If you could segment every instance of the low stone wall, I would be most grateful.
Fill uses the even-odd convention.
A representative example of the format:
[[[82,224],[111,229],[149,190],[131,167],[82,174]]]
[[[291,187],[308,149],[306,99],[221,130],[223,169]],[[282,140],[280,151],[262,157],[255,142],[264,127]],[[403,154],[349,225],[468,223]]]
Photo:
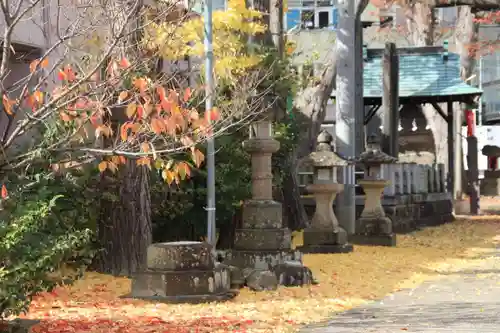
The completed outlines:
[[[449,193],[430,193],[426,194],[421,194],[399,195],[392,197],[384,197],[382,202],[386,215],[392,220],[394,233],[405,233],[413,231],[420,227],[427,226],[437,225],[453,221],[453,217],[452,213],[453,209],[451,197]],[[313,197],[304,197],[303,200],[307,214],[311,217],[314,212],[315,203]],[[364,204],[364,196],[356,196],[356,218],[360,217]]]
[[[490,171],[491,170],[487,170],[485,171],[484,172],[484,178],[481,180],[480,185],[480,191],[481,195],[490,196],[496,196],[500,195],[500,170]]]

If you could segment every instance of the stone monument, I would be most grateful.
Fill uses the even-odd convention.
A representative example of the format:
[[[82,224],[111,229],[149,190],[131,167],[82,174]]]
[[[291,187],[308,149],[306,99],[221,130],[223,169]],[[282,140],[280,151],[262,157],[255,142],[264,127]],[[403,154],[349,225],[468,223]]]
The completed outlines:
[[[183,242],[156,243],[149,246],[147,253],[147,267],[145,271],[134,274],[132,281],[132,289],[130,297],[143,299],[147,299],[170,303],[183,302],[195,303],[211,301],[217,301],[231,299],[238,293],[230,289],[230,273],[226,266],[215,263],[210,244],[202,242],[181,241]]]
[[[347,233],[339,224],[333,209],[333,202],[337,194],[343,190],[344,184],[337,184],[337,172],[339,167],[347,166],[348,162],[338,156],[332,149],[331,145],[333,138],[328,132],[322,131],[318,137],[318,143],[316,151],[311,154],[303,161],[314,168],[314,179],[313,184],[307,186],[307,191],[313,194],[315,198],[316,206],[315,212],[311,220],[310,227],[305,229],[303,235],[303,245],[299,250],[304,253],[345,253],[353,251],[352,245],[347,243]]]
[[[397,159],[382,152],[379,145],[378,140],[375,136],[370,136],[367,141],[367,150],[360,155],[357,160],[365,169],[365,175],[364,179],[359,181],[365,193],[365,201],[363,210],[360,217],[357,221],[355,234],[351,236],[351,241],[356,244],[360,244],[390,246],[396,246],[396,237],[392,229],[392,222],[386,215],[381,203],[381,199],[382,193],[389,182],[385,179],[381,179],[381,165],[395,163]]]
[[[243,202],[242,213],[242,228],[235,230],[234,249],[225,256],[224,263],[243,269],[248,267],[263,270],[270,270],[286,261],[301,261],[301,254],[297,251],[292,251],[291,242],[291,233],[289,229],[283,227],[281,203],[274,201],[272,188],[273,180],[271,158],[273,153],[279,149],[279,142],[273,138],[271,119],[264,117],[250,126],[250,138],[243,143],[243,147],[251,156],[252,188],[252,198]]]

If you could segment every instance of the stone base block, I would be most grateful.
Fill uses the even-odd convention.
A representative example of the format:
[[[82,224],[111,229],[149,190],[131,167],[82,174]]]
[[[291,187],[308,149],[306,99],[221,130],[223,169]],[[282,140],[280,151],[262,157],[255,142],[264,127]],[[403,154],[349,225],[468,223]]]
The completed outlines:
[[[270,200],[248,200],[243,203],[242,212],[242,228],[247,229],[257,228],[262,229],[277,228],[281,228],[283,224],[282,217],[282,204],[278,202]]]
[[[214,266],[214,261],[212,257],[211,250],[212,248],[210,244],[202,242],[184,241],[175,242],[156,243],[149,246],[147,252],[147,268],[154,270],[176,271],[181,270],[211,270]]]
[[[386,246],[396,246],[396,235],[394,234],[387,235],[365,234],[354,234],[349,237],[350,242],[354,244],[363,245]]]
[[[210,295],[226,294],[230,289],[230,273],[227,268],[217,267],[213,270],[169,271],[157,271],[149,270],[134,274],[132,282],[132,297],[184,297],[191,296],[195,298]]]
[[[325,230],[309,229],[305,229],[303,235],[303,242],[304,246],[314,245],[342,245],[347,244],[347,234],[345,230],[341,229],[336,232]]]
[[[391,234],[393,233],[392,228],[392,221],[388,217],[384,216],[361,216],[356,222],[356,233],[362,234],[375,235],[380,235]]]
[[[278,250],[272,251],[246,250],[232,250],[225,255],[224,264],[225,264],[237,267],[241,269],[248,268],[253,268],[263,270],[271,270],[277,265],[287,261],[302,261],[302,254],[298,251],[288,250],[290,251],[282,251]]]
[[[289,250],[291,247],[291,234],[290,230],[286,228],[280,229],[238,229],[235,231],[234,248],[238,250],[258,250],[262,251],[269,250],[271,251],[276,250]]]
[[[348,244],[338,245],[340,244],[333,245],[323,244],[321,245],[306,245],[298,248],[296,249],[305,254],[316,254],[339,253],[348,253],[353,251],[353,246],[352,244]]]

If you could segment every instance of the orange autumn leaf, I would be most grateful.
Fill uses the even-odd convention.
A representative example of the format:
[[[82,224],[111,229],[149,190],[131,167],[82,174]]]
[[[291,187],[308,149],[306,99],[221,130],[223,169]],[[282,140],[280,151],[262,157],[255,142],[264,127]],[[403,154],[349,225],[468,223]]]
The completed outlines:
[[[144,93],[147,87],[147,83],[146,79],[142,78],[136,78],[133,82],[134,87],[135,87],[142,93]]]
[[[154,133],[156,134],[160,134],[164,131],[166,130],[164,122],[157,118],[153,118],[151,121],[151,127]]]
[[[121,92],[120,93],[118,99],[119,102],[122,102],[127,99],[128,95],[129,95],[127,91],[123,91]]]
[[[187,102],[191,97],[191,88],[189,87],[187,87],[184,92],[183,98],[184,102]]]
[[[5,93],[2,98],[4,110],[7,114],[11,116],[14,115],[13,105],[15,104],[15,101],[9,99]]]
[[[123,141],[127,141],[128,137],[128,130],[133,128],[133,123],[129,122],[127,122],[123,124],[120,129],[120,136],[122,140]]]
[[[36,101],[38,103],[43,103],[44,93],[40,91],[39,92],[38,90],[33,93],[33,97],[34,101]]]
[[[140,120],[141,119],[144,117],[144,109],[142,105],[138,105],[137,108],[137,116]]]
[[[100,172],[104,172],[107,168],[108,167],[108,163],[107,161],[103,161],[99,163],[98,168]]]
[[[70,122],[72,120],[71,116],[67,113],[63,111],[62,111],[58,114],[60,115],[60,119],[64,122]]]
[[[48,65],[48,58],[44,58],[41,62],[40,59],[37,59],[31,62],[29,68],[30,66],[30,72],[32,73],[36,70],[38,66],[41,68],[46,68]]]
[[[119,157],[120,161],[121,164],[125,164],[126,162],[126,158],[125,157],[120,155]]]
[[[187,163],[183,162],[179,162],[177,165],[177,172],[182,180],[186,179],[185,178],[190,176],[190,169]]]
[[[144,141],[141,145],[141,150],[146,153],[150,151],[150,147],[149,143],[145,142]]]
[[[140,165],[144,165],[151,169],[151,159],[148,157],[142,157],[138,159],[137,158],[136,164],[140,166]]]
[[[3,184],[1,190],[1,197],[2,199],[6,199],[8,196],[8,192],[6,188],[5,184]]]
[[[120,60],[120,67],[125,68],[129,68],[131,65],[128,59],[124,57]]]
[[[160,86],[159,85],[156,89],[158,96],[160,100],[160,101],[164,101],[166,98],[166,92],[164,88],[165,87]]]
[[[197,149],[192,149],[192,152],[191,157],[196,166],[197,167],[199,168],[203,162],[205,157],[203,153]]]
[[[210,122],[219,120],[220,117],[219,112],[217,108],[212,108],[212,109],[205,112],[205,119]]]

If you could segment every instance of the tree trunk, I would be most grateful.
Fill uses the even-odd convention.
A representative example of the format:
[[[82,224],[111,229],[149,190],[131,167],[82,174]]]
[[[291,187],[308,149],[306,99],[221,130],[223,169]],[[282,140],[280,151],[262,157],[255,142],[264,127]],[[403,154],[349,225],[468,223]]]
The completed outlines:
[[[296,110],[295,115],[295,120],[301,130],[299,134],[297,147],[290,153],[288,158],[284,167],[289,170],[285,175],[282,186],[282,194],[289,228],[293,230],[303,229],[308,223],[308,218],[301,199],[297,172],[299,167],[300,160],[312,152],[316,146],[317,137],[319,133],[326,114],[326,105],[333,89],[336,75],[336,59],[334,56],[325,67],[318,83],[314,86],[306,88],[302,91],[294,102]]]
[[[471,80],[467,81],[473,74],[476,61],[476,49],[474,44],[477,43],[478,39],[479,25],[473,21],[475,16],[470,6],[462,6],[458,8],[458,13],[456,27],[455,38],[459,55],[460,55],[460,77],[470,85]],[[462,158],[462,188],[466,190],[467,194],[471,196],[478,197],[479,193],[477,184],[472,184],[469,186],[468,176]],[[459,112],[463,112],[463,108],[457,111]]]
[[[142,270],[146,262],[147,247],[152,243],[152,227],[150,201],[150,179],[149,170],[144,166],[137,166],[134,160],[130,160],[119,172],[118,176],[112,180],[103,180],[103,193],[107,192],[111,195],[104,195],[101,204],[101,216],[98,226],[98,236],[102,251],[98,258],[97,264],[99,272],[122,276],[129,276],[133,273]]]
[[[434,7],[426,3],[415,3],[408,6],[406,10],[407,26],[412,44],[416,46],[430,46],[434,45],[435,29],[435,18]],[[448,140],[447,135],[447,123],[434,109],[431,105],[422,105],[422,112],[432,132],[435,144],[435,162],[444,164],[447,172],[448,161],[447,148],[447,144]]]
[[[296,109],[296,120],[301,130],[299,134],[298,144],[294,151],[290,154],[286,167],[290,170],[287,174],[283,182],[282,190],[284,205],[287,211],[288,227],[295,230],[304,228],[308,223],[308,218],[301,200],[298,180],[297,175],[300,160],[312,152],[316,146],[317,137],[319,133],[326,114],[326,106],[328,101],[335,86],[337,70],[337,59],[336,52],[332,52],[330,60],[326,63],[319,81],[313,86],[305,89],[298,93],[295,100],[294,105]],[[368,4],[368,0],[357,0],[355,3],[355,14],[357,20]],[[332,46],[332,51],[336,50],[336,44]]]

